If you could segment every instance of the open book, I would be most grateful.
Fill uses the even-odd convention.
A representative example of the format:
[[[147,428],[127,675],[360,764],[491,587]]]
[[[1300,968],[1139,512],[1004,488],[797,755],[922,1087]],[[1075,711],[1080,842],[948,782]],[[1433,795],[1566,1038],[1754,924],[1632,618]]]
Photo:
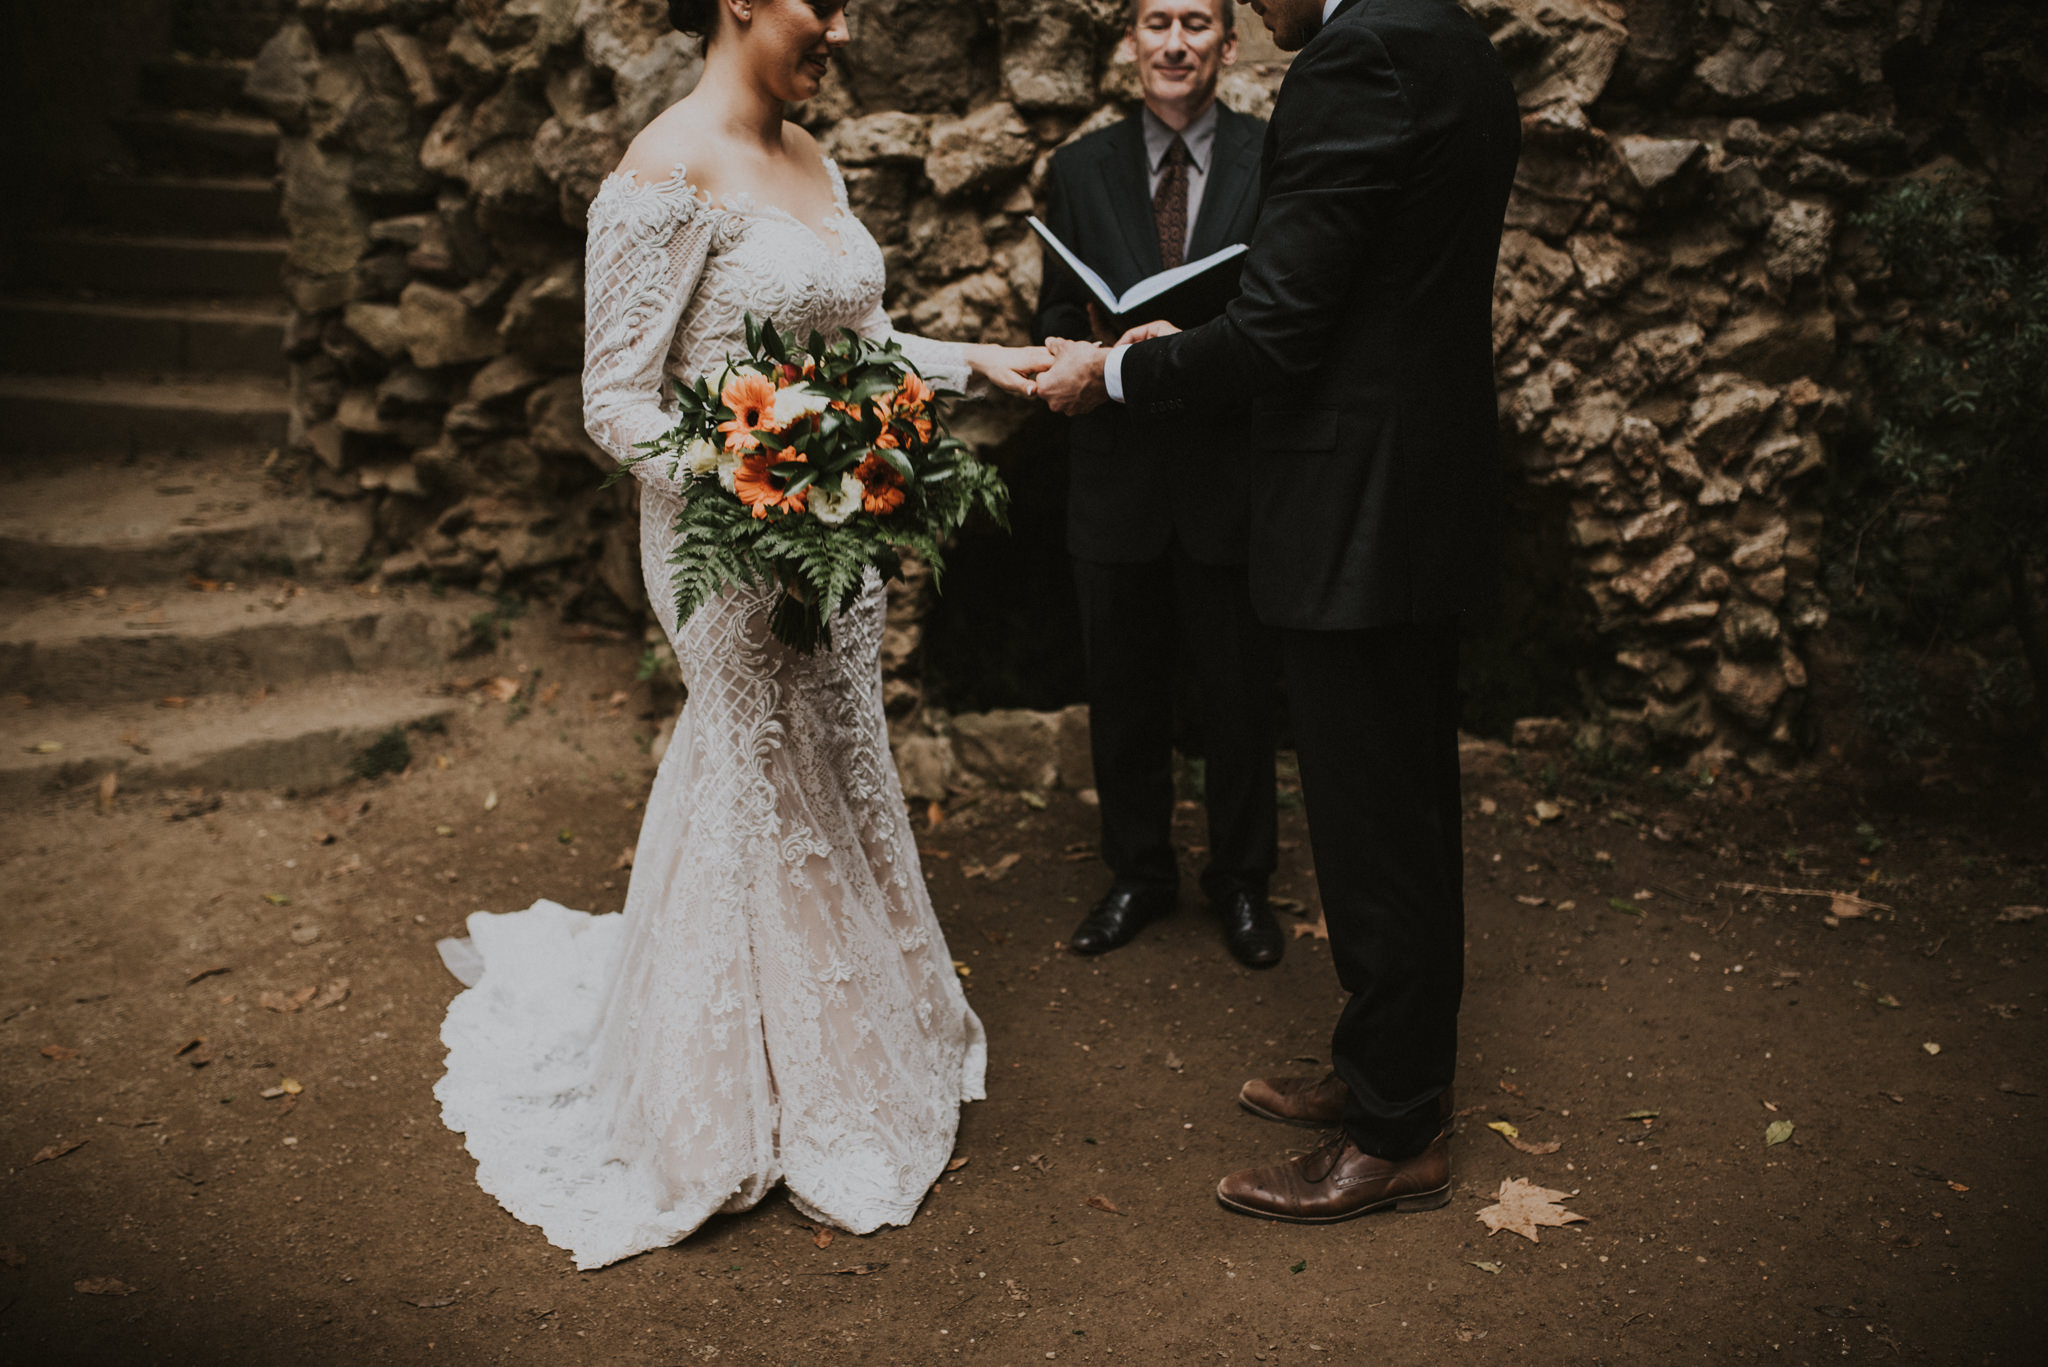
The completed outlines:
[[[1159,318],[1197,322],[1218,312],[1236,290],[1236,272],[1217,270],[1249,250],[1245,243],[1234,244],[1195,261],[1146,277],[1119,295],[1036,216],[1028,218],[1029,225],[1091,291],[1113,324],[1121,328]]]

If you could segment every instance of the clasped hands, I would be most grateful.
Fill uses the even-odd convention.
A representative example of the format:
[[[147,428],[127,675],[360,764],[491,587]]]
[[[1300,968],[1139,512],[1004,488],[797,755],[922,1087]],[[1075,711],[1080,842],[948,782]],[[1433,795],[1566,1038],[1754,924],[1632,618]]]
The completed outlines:
[[[1098,341],[1049,338],[1043,348],[969,347],[969,366],[998,389],[1025,397],[1039,397],[1053,412],[1072,417],[1091,411],[1109,399],[1104,374],[1110,347],[1149,340],[1179,331],[1173,323],[1158,320],[1130,329],[1107,346]],[[1091,306],[1091,315],[1102,335],[1100,315]]]

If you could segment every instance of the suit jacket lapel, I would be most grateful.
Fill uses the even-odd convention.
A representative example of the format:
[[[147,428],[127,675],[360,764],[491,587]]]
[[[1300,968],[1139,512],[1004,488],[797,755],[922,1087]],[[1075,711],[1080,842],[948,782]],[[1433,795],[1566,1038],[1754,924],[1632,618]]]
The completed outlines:
[[[1219,121],[1205,190],[1187,255],[1190,261],[1220,250],[1245,194],[1252,188],[1259,164],[1258,144],[1251,134],[1253,121],[1227,109],[1219,109]]]
[[[1163,269],[1149,190],[1149,167],[1140,115],[1133,115],[1114,127],[1116,145],[1102,167],[1112,198],[1113,213],[1137,269],[1129,278],[1120,281],[1103,273],[1119,291]]]

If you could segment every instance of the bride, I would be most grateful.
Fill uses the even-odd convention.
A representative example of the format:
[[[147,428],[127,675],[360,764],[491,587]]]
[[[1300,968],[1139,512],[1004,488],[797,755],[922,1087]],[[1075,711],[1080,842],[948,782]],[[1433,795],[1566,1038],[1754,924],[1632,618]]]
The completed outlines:
[[[447,1125],[464,1134],[483,1188],[588,1269],[680,1240],[715,1213],[748,1209],[780,1181],[803,1214],[856,1233],[908,1222],[951,1154],[961,1102],[983,1096],[986,1041],[963,995],[928,897],[887,743],[878,662],[885,593],[875,572],[815,657],[789,653],[767,631],[774,590],[730,590],[679,624],[667,579],[678,490],[652,463],[641,465],[642,563],[650,598],[680,662],[689,702],[652,786],[623,915],[589,916],[544,900],[521,912],[470,916],[468,940],[443,941],[443,957],[466,984],[443,1024],[448,1069],[435,1088]],[[1042,349],[950,344],[895,334],[883,309],[884,258],[850,210],[838,170],[782,109],[817,93],[833,51],[848,42],[844,0],[669,0],[672,22],[708,42],[700,85],[645,128],[593,200],[587,229],[585,412],[590,434],[616,458],[667,429],[669,382],[710,374],[744,348],[744,314],[768,318],[790,337],[845,328],[894,339],[933,383],[962,390],[975,381],[1025,395],[1051,359]]]

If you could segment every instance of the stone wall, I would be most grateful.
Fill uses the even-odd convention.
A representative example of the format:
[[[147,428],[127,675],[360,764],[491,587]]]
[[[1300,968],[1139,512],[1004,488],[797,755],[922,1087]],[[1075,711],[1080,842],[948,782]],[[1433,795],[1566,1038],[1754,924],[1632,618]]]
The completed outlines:
[[[1495,287],[1500,413],[1514,477],[1564,494],[1573,558],[1554,600],[1589,645],[1582,744],[1772,765],[1799,752],[1807,640],[1830,619],[1817,579],[1821,527],[1816,485],[1856,407],[1835,385],[1868,267],[1842,223],[1872,179],[1902,172],[1933,152],[1901,127],[1885,64],[1936,39],[1940,0],[1636,0],[1470,0],[1512,68],[1524,108],[1526,147]],[[580,429],[581,221],[592,193],[638,127],[691,87],[702,64],[693,44],[667,30],[660,0],[297,0],[296,16],[266,48],[249,86],[279,119],[292,251],[294,442],[327,493],[377,499],[381,574],[559,591],[591,612],[642,612],[629,497],[599,487],[595,453]],[[900,324],[940,338],[1022,340],[1039,280],[1040,256],[1025,227],[1055,147],[1124,113],[1137,87],[1117,48],[1123,0],[863,0],[851,44],[822,95],[797,113],[845,168],[851,200],[889,258],[889,307]],[[924,724],[915,663],[923,587],[896,593],[887,648],[891,715],[919,761],[916,790],[935,797],[962,748]],[[1249,21],[1246,58],[1225,78],[1228,103],[1263,114],[1285,66]],[[996,447],[1019,427],[1015,407],[962,408],[963,436]]]

